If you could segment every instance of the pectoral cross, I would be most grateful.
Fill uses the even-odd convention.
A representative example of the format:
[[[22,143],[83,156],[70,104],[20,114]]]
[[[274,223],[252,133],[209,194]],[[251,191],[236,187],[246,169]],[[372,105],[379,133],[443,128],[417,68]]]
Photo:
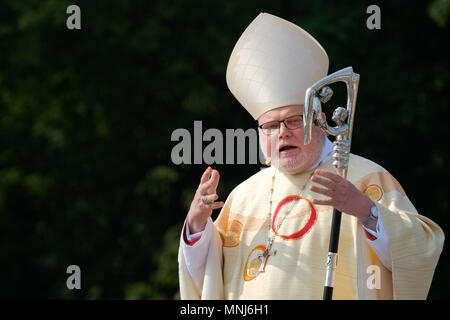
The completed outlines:
[[[258,271],[262,273],[263,272],[265,271],[265,266],[267,262],[267,259],[272,255],[276,255],[277,250],[271,250],[273,239],[269,239],[265,250],[264,252],[258,254],[257,257],[261,259],[262,257],[262,260]]]

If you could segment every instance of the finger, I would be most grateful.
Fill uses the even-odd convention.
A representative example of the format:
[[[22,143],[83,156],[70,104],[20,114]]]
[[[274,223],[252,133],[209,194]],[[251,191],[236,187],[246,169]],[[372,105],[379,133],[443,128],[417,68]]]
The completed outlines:
[[[224,206],[224,202],[222,201],[218,202],[215,202],[208,205],[210,208],[210,209],[214,210],[220,208],[222,208]]]
[[[210,167],[208,167],[203,174],[200,181],[200,184],[206,183],[209,179],[211,174],[212,168]]]
[[[333,202],[332,199],[314,199],[312,200],[313,204],[320,205],[328,205],[333,206]]]
[[[330,196],[330,197],[334,195],[334,191],[329,189],[316,186],[311,186],[310,189],[312,191],[323,195]]]
[[[217,187],[219,182],[220,176],[219,172],[218,171],[214,169],[212,172],[211,179],[210,178],[211,187],[214,188],[214,191]]]
[[[333,173],[333,172],[321,169],[317,169],[315,172],[316,175],[322,176],[327,178],[335,182],[340,182],[342,179],[342,177],[337,174]]]
[[[330,189],[335,190],[335,183],[332,181],[326,178],[318,176],[319,175],[313,175],[312,179],[310,180],[316,183],[320,184],[329,188]]]
[[[200,201],[204,204],[210,204],[214,202],[214,201],[218,199],[218,195],[216,194],[211,194],[209,195],[205,195],[200,197]]]
[[[216,189],[218,185],[220,177],[220,175],[218,171],[214,169],[212,171],[210,179],[205,183],[199,186],[199,190],[202,195],[215,192]]]

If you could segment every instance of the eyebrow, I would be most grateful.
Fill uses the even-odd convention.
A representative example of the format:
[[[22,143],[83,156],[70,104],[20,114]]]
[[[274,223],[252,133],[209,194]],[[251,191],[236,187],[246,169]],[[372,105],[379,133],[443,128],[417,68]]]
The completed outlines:
[[[293,114],[285,116],[282,120],[289,118],[293,116],[299,116],[303,117],[303,113],[300,114],[296,113],[297,114]],[[275,120],[271,119],[273,120],[263,121],[265,122],[260,122],[260,120],[258,120],[258,124],[260,125],[265,123],[274,122],[282,121],[280,120]]]

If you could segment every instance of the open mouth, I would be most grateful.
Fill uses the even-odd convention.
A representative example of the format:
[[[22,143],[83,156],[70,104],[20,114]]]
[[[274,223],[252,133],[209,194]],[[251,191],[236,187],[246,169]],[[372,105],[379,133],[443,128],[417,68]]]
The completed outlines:
[[[298,149],[298,147],[289,145],[285,145],[285,146],[280,147],[279,151],[280,153],[285,152],[286,152]]]

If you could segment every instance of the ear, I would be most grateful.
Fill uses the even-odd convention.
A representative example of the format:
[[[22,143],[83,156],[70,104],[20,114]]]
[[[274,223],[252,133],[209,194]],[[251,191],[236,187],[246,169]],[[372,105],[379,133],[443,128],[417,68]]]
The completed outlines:
[[[323,112],[321,113],[322,119],[326,121],[326,114]]]

